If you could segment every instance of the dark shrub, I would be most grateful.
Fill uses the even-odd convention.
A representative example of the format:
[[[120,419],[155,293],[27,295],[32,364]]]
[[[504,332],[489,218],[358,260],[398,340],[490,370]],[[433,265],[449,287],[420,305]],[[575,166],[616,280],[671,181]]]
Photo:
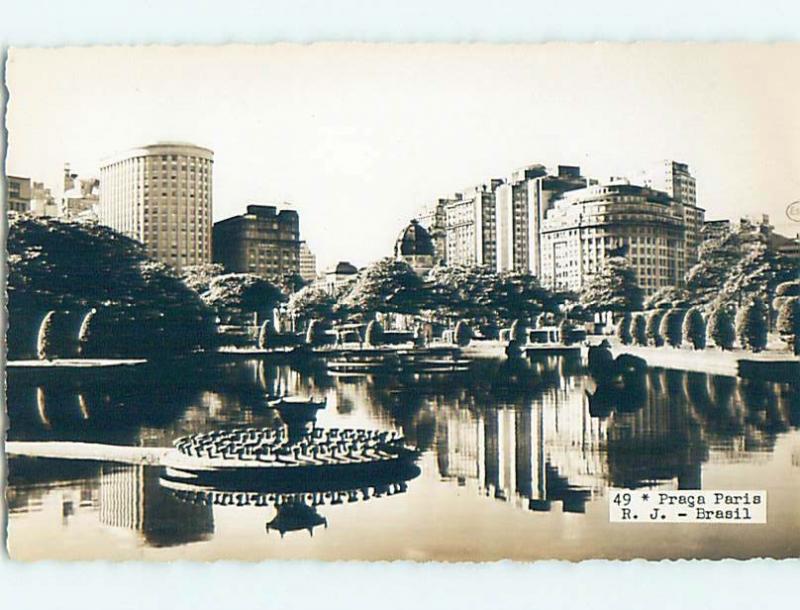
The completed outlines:
[[[472,332],[470,327],[465,321],[461,320],[456,325],[454,335],[456,344],[461,347],[465,347],[470,344],[472,337]]]
[[[37,351],[38,359],[43,360],[50,360],[59,357],[58,353],[56,332],[55,327],[55,321],[56,311],[50,311],[45,316],[41,323],[38,333],[37,340]]]
[[[509,339],[523,345],[527,343],[528,339],[528,328],[524,321],[517,319],[512,324],[510,328]]]
[[[564,318],[559,325],[559,337],[562,344],[567,345],[572,345],[572,334],[574,327],[572,323],[568,318]]]
[[[78,316],[69,312],[51,311],[46,314],[41,323],[37,337],[37,357],[42,360],[47,360],[67,358],[73,358],[78,356],[78,326],[81,320]]]
[[[647,346],[647,321],[645,315],[641,313],[636,313],[633,319],[632,330],[633,341],[635,341],[636,345],[643,346]]]
[[[266,349],[271,348],[275,334],[271,320],[265,320],[260,327],[258,336],[257,343],[259,349]]]
[[[325,333],[322,324],[319,320],[313,319],[309,324],[306,333],[305,343],[314,346],[322,345],[325,341]]]
[[[84,316],[79,329],[78,338],[79,352],[82,357],[91,357],[95,354],[94,349],[98,339],[97,335],[98,331],[98,309],[92,309]]]

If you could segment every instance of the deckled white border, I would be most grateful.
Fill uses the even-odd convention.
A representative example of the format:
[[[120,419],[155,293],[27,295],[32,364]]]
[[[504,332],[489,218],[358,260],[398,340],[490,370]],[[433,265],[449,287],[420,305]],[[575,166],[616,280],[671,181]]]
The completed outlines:
[[[560,562],[472,564],[345,563],[289,562],[192,564],[88,563],[15,563],[0,559],[0,602],[4,608],[183,608],[274,607],[286,610],[315,607],[327,610],[374,605],[383,608],[666,608],[714,608],[789,607],[796,604],[799,561],[648,562]],[[0,45],[30,46],[106,44],[269,42],[280,40],[307,42],[316,40],[536,42],[550,40],[592,41],[597,40],[800,40],[800,3],[790,0],[744,2],[683,0],[653,3],[630,0],[515,1],[431,0],[248,1],[160,0],[54,2],[10,0],[0,7]],[[5,164],[5,129],[0,134],[0,161]],[[2,234],[5,239],[6,222],[3,214]]]

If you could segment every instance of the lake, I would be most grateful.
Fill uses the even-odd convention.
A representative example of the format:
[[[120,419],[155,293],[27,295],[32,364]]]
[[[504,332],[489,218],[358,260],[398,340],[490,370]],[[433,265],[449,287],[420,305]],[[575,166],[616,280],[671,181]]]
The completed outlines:
[[[8,540],[11,557],[23,560],[52,559],[236,560],[313,559],[483,561],[487,560],[800,557],[800,386],[653,368],[630,377],[623,389],[596,381],[578,360],[543,356],[531,361],[474,360],[468,372],[421,375],[330,376],[322,365],[296,368],[278,361],[239,358],[199,364],[149,365],[133,372],[110,372],[82,381],[55,381],[38,386],[10,375],[8,392],[9,441],[79,441],[138,446],[169,446],[179,436],[218,429],[283,425],[267,399],[289,392],[328,399],[317,417],[316,426],[397,431],[421,451],[415,470],[393,481],[361,481],[350,490],[314,491],[290,497],[266,493],[259,497],[177,487],[162,479],[162,468],[72,460],[9,457]],[[768,524],[609,524],[608,489],[617,488],[767,490]]]

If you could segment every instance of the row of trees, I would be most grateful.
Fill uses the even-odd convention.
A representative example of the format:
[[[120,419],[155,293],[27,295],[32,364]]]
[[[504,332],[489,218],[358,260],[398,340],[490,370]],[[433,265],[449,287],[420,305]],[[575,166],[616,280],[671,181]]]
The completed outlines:
[[[590,279],[580,295],[553,292],[541,286],[533,275],[522,273],[494,273],[483,267],[439,266],[420,278],[406,263],[386,257],[361,271],[353,283],[334,294],[310,285],[293,292],[252,274],[225,274],[219,264],[187,269],[184,274],[185,283],[199,293],[202,300],[225,318],[240,312],[257,312],[261,321],[268,318],[272,309],[281,305],[298,329],[305,329],[312,320],[318,320],[325,327],[347,321],[369,322],[378,314],[408,314],[451,328],[461,319],[486,336],[497,336],[498,330],[518,319],[532,328],[546,324],[573,324],[591,320],[593,313],[611,311],[622,315],[620,338],[648,336],[651,344],[679,345],[683,341],[700,348],[699,335],[705,336],[706,327],[717,329],[710,341],[724,349],[734,345],[737,333],[726,329],[738,316],[751,331],[740,331],[740,346],[758,351],[764,348],[762,326],[776,328],[794,350],[800,281],[773,282],[791,275],[788,265],[763,262],[780,258],[762,251],[760,243],[751,244],[727,280],[718,268],[719,260],[732,264],[731,243],[740,243],[735,236],[727,238],[726,247],[708,248],[711,262],[704,260],[697,266],[709,270],[703,274],[696,266],[687,289],[668,288],[645,300],[633,269],[624,257],[610,257],[600,272]],[[766,281],[764,293],[774,295],[771,304],[758,297],[756,276]],[[712,300],[707,290],[714,277],[724,285]],[[641,321],[631,313],[644,309],[652,312]],[[720,294],[745,294],[741,299],[721,299]],[[759,269],[756,275],[745,273],[745,269]]]
[[[328,322],[352,321],[369,322],[377,313],[415,315],[427,321],[452,327],[461,319],[485,335],[496,336],[500,328],[508,326],[516,319],[530,321],[543,312],[557,316],[574,295],[554,293],[540,286],[534,275],[520,273],[494,273],[483,267],[442,266],[434,268],[427,276],[421,278],[404,262],[388,258],[377,262],[362,271],[352,285],[334,296],[316,287],[307,287],[290,296],[286,307],[287,313],[302,327],[314,318]]]
[[[663,308],[655,309],[646,314],[625,312],[617,323],[616,334],[623,344],[662,346],[666,343],[674,348],[686,343],[696,350],[705,349],[709,341],[722,350],[731,350],[737,340],[741,348],[756,352],[766,349],[768,339],[768,307],[761,301],[755,298],[739,308],[734,316],[729,308],[719,307],[707,316],[701,307],[681,308]],[[800,354],[800,298],[796,296],[783,297],[778,307],[779,311],[776,325],[780,336],[795,355]],[[787,283],[779,288],[784,292],[794,289],[795,283]]]

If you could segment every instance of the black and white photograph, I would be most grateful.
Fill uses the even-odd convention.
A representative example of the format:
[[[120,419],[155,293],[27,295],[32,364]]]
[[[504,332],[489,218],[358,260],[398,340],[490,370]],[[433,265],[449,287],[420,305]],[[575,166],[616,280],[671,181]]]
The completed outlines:
[[[248,561],[281,560],[453,562],[800,558],[800,109],[800,45],[787,43],[403,44],[330,42],[309,44],[93,46],[9,48],[6,66],[6,364],[7,548],[12,560]]]

